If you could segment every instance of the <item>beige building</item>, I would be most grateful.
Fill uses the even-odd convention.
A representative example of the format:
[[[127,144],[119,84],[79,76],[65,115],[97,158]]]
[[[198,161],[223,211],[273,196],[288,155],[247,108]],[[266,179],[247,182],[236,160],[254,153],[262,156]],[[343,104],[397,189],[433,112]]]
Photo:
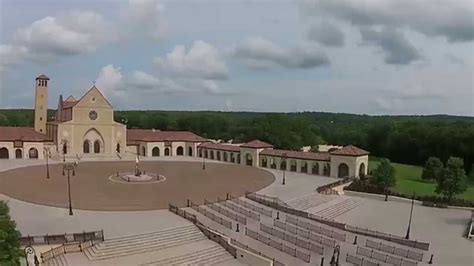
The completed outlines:
[[[36,78],[35,85],[35,105],[34,128],[16,127],[0,127],[0,159],[41,159],[45,156],[58,159],[123,159],[127,157],[132,158],[138,155],[144,157],[179,156],[199,157],[207,159],[258,167],[278,169],[317,175],[337,177],[359,177],[367,174],[368,162],[368,152],[353,146],[328,146],[324,151],[314,152],[295,151],[274,149],[271,144],[258,140],[240,144],[225,144],[215,143],[188,131],[163,131],[152,129],[127,129],[125,125],[114,121],[114,108],[97,87],[93,86],[80,98],[70,96],[64,100],[60,94],[56,114],[48,120],[47,110],[49,77],[41,75]]]

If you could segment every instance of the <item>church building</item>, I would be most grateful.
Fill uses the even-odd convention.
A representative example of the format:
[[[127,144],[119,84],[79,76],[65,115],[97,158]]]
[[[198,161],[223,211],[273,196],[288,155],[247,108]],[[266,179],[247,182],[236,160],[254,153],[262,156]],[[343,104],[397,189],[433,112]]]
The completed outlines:
[[[48,118],[48,87],[50,79],[45,75],[39,75],[35,81],[35,95],[34,128],[22,127],[0,127],[0,159],[43,159],[47,156],[52,159],[61,160],[114,160],[131,159],[137,156],[147,157],[178,156],[199,157],[203,159],[214,160],[251,166],[297,172],[324,176],[339,177],[359,177],[367,175],[368,163],[368,152],[351,145],[343,147],[337,146],[331,150],[320,152],[282,150],[274,149],[271,144],[258,140],[237,144],[216,143],[188,131],[164,131],[153,129],[127,129],[126,125],[114,121],[114,111],[112,105],[94,84],[82,97],[77,98],[70,96],[64,100],[60,94],[57,109],[54,116]]]

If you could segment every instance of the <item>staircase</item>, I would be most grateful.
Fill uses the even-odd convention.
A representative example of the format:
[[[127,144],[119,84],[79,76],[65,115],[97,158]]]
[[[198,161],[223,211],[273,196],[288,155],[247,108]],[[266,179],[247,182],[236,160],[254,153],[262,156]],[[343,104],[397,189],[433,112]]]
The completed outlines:
[[[64,255],[60,255],[56,257],[49,260],[44,264],[47,266],[68,266],[67,260],[66,259]]]
[[[319,194],[311,194],[292,200],[287,202],[288,205],[293,208],[299,210],[305,210],[322,204],[330,201],[334,199],[335,198],[334,196],[330,196],[322,195],[318,193]]]
[[[202,240],[207,239],[205,235],[196,227],[192,225],[149,233],[131,236],[123,237],[107,240],[84,250],[84,254],[91,260],[102,260],[131,255],[155,251],[186,244]]]
[[[235,259],[227,251],[217,244],[216,246],[211,247],[204,249],[191,253],[180,255],[178,256],[141,264],[141,266],[148,266],[171,265],[212,265],[224,262],[225,261]]]
[[[331,220],[355,208],[365,202],[363,200],[350,198],[350,199],[345,200],[334,205],[326,208],[315,213],[314,214]]]

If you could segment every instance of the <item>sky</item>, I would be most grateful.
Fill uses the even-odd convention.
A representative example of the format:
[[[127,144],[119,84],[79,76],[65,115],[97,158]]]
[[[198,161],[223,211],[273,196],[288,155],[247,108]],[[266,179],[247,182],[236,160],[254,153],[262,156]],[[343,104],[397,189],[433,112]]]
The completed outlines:
[[[193,1],[137,0],[123,1],[101,0],[0,0],[0,108],[34,108],[34,78],[41,74],[49,75],[49,108],[56,108],[59,95],[80,97],[95,83],[117,110],[201,110],[287,112],[316,111],[367,114],[412,114],[416,115],[439,114],[474,116],[474,3],[470,0],[198,0]]]

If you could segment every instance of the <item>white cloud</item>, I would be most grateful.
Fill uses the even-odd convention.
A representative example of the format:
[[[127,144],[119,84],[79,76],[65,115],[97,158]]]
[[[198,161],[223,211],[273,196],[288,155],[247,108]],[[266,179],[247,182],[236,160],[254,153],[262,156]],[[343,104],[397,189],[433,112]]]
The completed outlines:
[[[19,63],[27,58],[28,54],[28,50],[27,48],[23,46],[1,45],[0,46],[0,72],[4,72],[5,71],[10,67]]]
[[[301,9],[302,12],[311,16],[323,17],[327,16],[339,19],[350,23],[357,26],[386,26],[400,28],[408,28],[428,36],[444,36],[448,41],[453,42],[471,41],[474,40],[474,25],[473,21],[474,13],[474,6],[471,0],[456,0],[452,1],[440,0],[385,0],[381,1],[365,0],[308,0],[303,2]]]
[[[327,56],[317,49],[311,46],[301,46],[289,49],[285,49],[277,45],[269,40],[262,37],[251,37],[246,40],[237,46],[233,52],[235,57],[242,60],[246,65],[252,68],[259,68],[264,69],[278,66],[286,68],[312,68],[329,64],[329,60]]]
[[[103,67],[100,71],[96,80],[96,87],[104,93],[106,97],[121,97],[125,96],[123,84],[123,80],[124,76],[122,75],[120,67],[115,67],[111,64]]]
[[[167,28],[167,24],[163,17],[164,6],[157,0],[129,0],[128,5],[125,16],[127,22],[124,26],[129,28],[131,32],[140,33],[144,33],[150,37],[157,39],[161,38],[164,34]]]
[[[155,77],[150,74],[140,71],[134,71],[128,83],[130,85],[137,88],[148,90],[160,87],[162,84],[160,80],[156,77]]]
[[[155,58],[155,63],[159,70],[159,71],[168,73],[180,77],[210,79],[228,79],[228,70],[225,62],[219,51],[212,45],[203,41],[199,40],[194,42],[192,46],[187,53],[185,46],[179,45],[174,47],[173,51],[167,54],[165,59],[159,58]]]

